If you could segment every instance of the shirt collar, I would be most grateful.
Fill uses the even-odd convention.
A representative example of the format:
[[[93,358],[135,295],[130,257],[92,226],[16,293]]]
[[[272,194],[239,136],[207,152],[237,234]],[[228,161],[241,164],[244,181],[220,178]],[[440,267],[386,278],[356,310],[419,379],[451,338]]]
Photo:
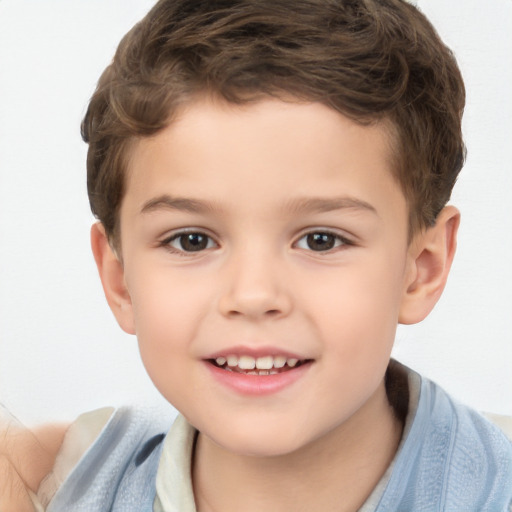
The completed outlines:
[[[189,424],[183,416],[179,414],[165,439],[157,474],[156,485],[157,492],[154,504],[154,512],[196,512],[191,476],[193,451],[197,434],[197,430]]]

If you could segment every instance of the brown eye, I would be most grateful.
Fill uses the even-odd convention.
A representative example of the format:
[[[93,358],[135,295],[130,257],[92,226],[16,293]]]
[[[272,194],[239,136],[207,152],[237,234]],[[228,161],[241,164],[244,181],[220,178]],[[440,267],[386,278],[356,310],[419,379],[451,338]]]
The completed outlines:
[[[336,238],[334,235],[327,233],[314,233],[306,235],[306,241],[308,248],[314,251],[325,251],[334,248],[336,242]]]
[[[326,231],[317,231],[308,233],[303,236],[297,241],[296,246],[301,249],[318,252],[326,252],[339,247],[348,246],[353,244],[349,240],[340,235]]]
[[[183,233],[175,235],[168,243],[169,246],[178,251],[185,252],[198,252],[213,247],[214,243],[211,238],[203,233],[197,232],[191,232],[189,233]]]

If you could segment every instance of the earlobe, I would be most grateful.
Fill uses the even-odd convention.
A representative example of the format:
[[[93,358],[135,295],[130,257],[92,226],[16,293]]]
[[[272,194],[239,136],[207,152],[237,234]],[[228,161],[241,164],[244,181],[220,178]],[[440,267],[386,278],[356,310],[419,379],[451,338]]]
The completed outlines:
[[[458,227],[460,222],[460,213],[454,206],[447,206],[440,212],[435,225],[416,235],[409,248],[409,257],[407,274],[399,316],[399,323],[406,324],[413,324],[421,321],[429,314],[439,299],[445,286],[455,253]]]
[[[98,222],[93,225],[91,229],[91,246],[106,298],[109,305],[121,328],[129,334],[135,334],[135,329],[131,299],[124,278],[124,271],[122,263],[110,245],[102,224]]]

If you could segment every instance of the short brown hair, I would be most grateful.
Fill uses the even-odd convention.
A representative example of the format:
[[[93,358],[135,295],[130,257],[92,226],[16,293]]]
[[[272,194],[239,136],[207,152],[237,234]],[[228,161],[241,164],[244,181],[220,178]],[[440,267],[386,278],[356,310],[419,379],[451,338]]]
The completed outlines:
[[[453,185],[464,161],[465,149],[461,133],[461,121],[465,98],[463,81],[453,54],[444,44],[428,20],[413,6],[403,0],[160,0],[145,17],[122,40],[112,62],[101,76],[82,125],[82,136],[89,145],[87,162],[89,195],[92,211],[103,224],[111,243],[118,243],[119,211],[124,192],[128,150],[134,138],[149,136],[166,127],[178,107],[202,93],[214,94],[230,102],[243,103],[266,96],[289,97],[323,103],[356,121],[365,124],[381,120],[389,121],[394,133],[395,173],[409,205],[410,232],[433,224],[438,214],[449,199]]]

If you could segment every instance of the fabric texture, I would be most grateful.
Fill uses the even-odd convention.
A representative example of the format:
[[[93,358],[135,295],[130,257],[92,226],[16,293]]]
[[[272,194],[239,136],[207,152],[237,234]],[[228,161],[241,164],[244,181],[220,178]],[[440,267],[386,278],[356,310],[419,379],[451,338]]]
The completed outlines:
[[[94,443],[87,451],[59,489],[47,507],[46,512],[152,512],[156,490],[155,485],[157,469],[162,447],[162,442],[171,423],[171,419],[144,409],[121,408],[114,412]]]
[[[407,369],[408,376],[409,409],[401,442],[394,460],[360,512],[459,512],[512,512],[512,444],[502,431],[475,412],[451,399],[441,388]],[[148,512],[196,512],[191,481],[191,464],[197,431],[179,415],[164,440],[163,433],[167,431],[171,421],[138,410],[122,409],[114,413],[96,441],[71,473],[48,506],[47,512],[81,511]]]
[[[36,512],[40,512],[46,508],[53,497],[86,452],[98,437],[100,433],[114,413],[115,409],[112,407],[107,407],[82,414],[72,423],[68,429],[51,472],[44,478],[39,487],[37,494],[37,502],[32,498],[34,505],[39,504],[40,508],[36,508]]]
[[[393,472],[375,512],[407,511],[424,512],[450,511],[485,512],[507,512],[512,509],[512,444],[500,429],[469,408],[455,402],[443,390],[427,379],[422,379],[417,410],[409,432],[395,458]]]

